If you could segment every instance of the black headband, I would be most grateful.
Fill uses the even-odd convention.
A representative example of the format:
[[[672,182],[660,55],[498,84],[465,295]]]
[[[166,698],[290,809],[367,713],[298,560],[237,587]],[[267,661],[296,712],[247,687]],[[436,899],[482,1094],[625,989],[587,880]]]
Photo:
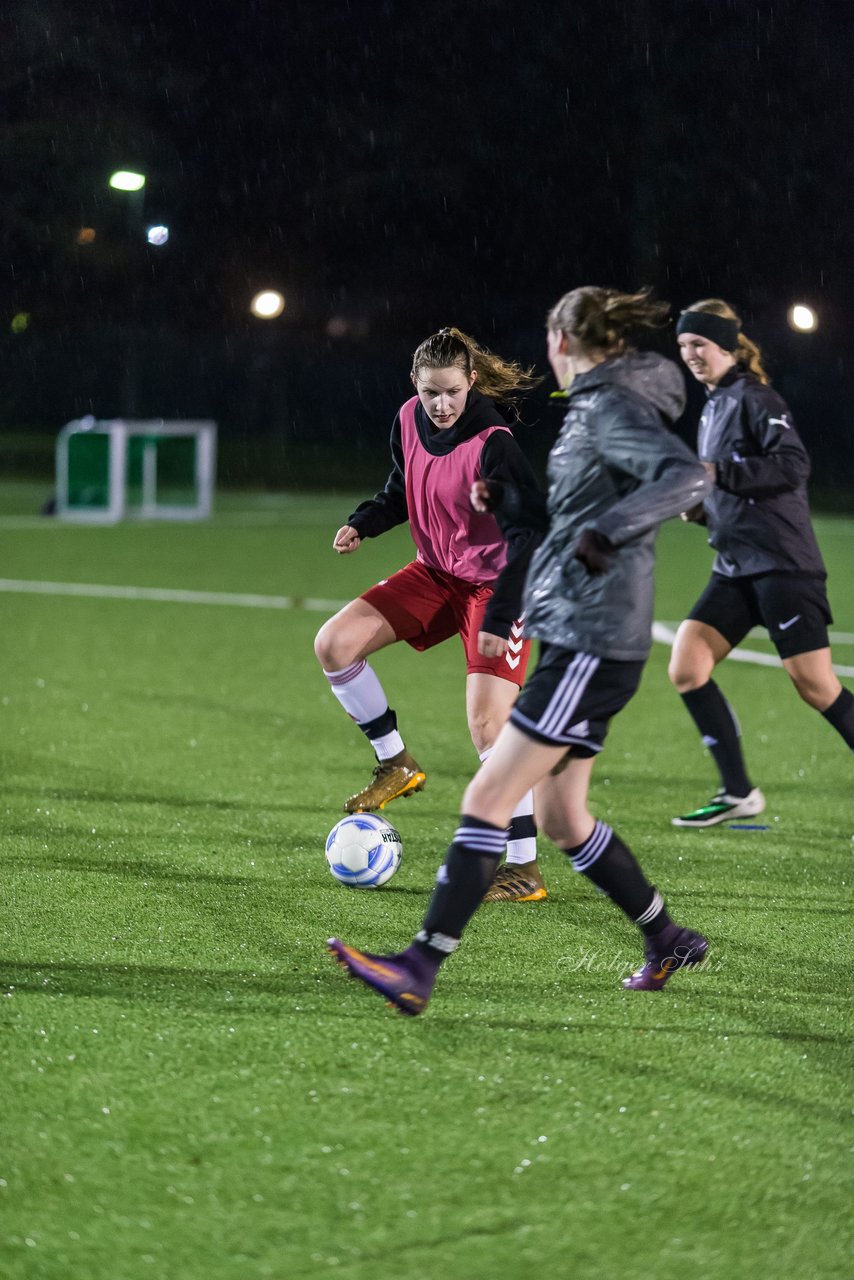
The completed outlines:
[[[694,311],[689,310],[681,314],[676,327],[677,336],[687,332],[707,338],[728,352],[735,352],[738,346],[739,326],[737,321],[708,312]]]

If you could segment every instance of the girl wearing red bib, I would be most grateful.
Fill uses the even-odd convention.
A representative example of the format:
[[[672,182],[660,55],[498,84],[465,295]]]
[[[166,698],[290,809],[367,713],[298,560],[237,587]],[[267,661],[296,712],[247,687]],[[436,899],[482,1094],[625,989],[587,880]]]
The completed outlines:
[[[518,485],[536,485],[530,468],[492,397],[505,404],[536,382],[529,372],[486,351],[458,329],[445,329],[422,342],[414,354],[411,379],[417,393],[400,408],[391,433],[392,470],[382,491],[360,505],[334,537],[333,549],[341,555],[357,551],[363,538],[377,536],[408,520],[416,551],[415,560],[364,593],[323,625],[314,648],[334,695],[371,742],[377,761],[370,784],[345,801],[346,812],[369,811],[423,788],[426,774],[407,750],[394,713],[368,657],[399,640],[421,652],[459,634],[466,654],[466,705],[469,730],[481,760],[486,758],[510,710],[524,678],[530,644],[522,639],[520,604],[526,569],[539,534],[473,510],[468,497],[475,479],[488,478]],[[511,821],[505,889],[495,884],[494,893],[517,901],[542,899],[547,895],[537,868],[533,800],[529,792]],[[532,863],[533,879],[516,868]]]

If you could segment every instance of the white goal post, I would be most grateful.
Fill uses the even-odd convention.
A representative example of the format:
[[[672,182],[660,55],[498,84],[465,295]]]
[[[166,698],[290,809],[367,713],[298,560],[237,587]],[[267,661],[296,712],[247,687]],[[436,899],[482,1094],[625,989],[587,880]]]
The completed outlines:
[[[89,523],[115,523],[126,518],[173,520],[202,520],[210,517],[212,511],[216,458],[216,424],[211,421],[124,420],[86,417],[68,422],[59,433],[56,446],[56,512],[60,519]]]

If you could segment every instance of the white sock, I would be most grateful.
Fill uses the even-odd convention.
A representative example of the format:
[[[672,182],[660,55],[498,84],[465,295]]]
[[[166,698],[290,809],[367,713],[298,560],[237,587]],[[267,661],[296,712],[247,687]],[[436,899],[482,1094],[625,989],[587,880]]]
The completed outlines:
[[[333,693],[347,714],[358,724],[365,724],[382,716],[388,709],[388,700],[376,674],[364,658],[337,672],[324,671]]]
[[[511,864],[525,864],[537,860],[536,829],[534,822],[534,799],[533,790],[529,790],[523,797],[513,812],[508,830],[510,834],[506,849],[506,863]],[[492,747],[480,753],[481,763],[491,755]],[[526,833],[515,837],[513,831],[516,824]],[[517,824],[516,819],[530,819]]]
[[[376,756],[379,761],[385,761],[391,759],[405,749],[405,744],[398,730],[394,730],[380,738],[370,740]]]
[[[378,677],[364,658],[335,673],[323,670],[333,693],[346,713],[359,725],[365,725],[383,716],[388,710],[388,701]],[[388,760],[404,750],[404,743],[399,731],[395,729],[381,737],[369,739],[379,761]]]

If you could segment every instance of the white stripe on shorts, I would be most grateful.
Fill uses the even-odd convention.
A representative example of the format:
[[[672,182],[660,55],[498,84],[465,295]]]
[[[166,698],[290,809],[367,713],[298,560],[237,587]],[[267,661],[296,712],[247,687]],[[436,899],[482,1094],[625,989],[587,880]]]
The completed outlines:
[[[576,708],[583,695],[590,680],[598,668],[600,659],[590,654],[579,652],[574,656],[536,727],[543,735],[559,738],[564,725],[572,725]]]

